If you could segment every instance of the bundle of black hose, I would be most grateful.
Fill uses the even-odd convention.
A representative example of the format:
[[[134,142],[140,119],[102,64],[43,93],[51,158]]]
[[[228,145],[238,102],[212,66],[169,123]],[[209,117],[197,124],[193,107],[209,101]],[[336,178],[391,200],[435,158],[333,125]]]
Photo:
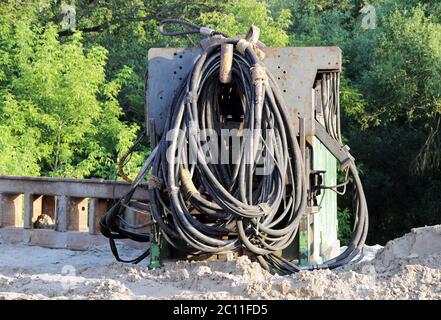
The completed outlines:
[[[154,216],[187,243],[194,251],[211,252],[220,252],[245,247],[256,255],[267,255],[287,247],[295,237],[298,224],[306,206],[306,181],[298,144],[291,128],[285,105],[278,92],[273,93],[274,82],[270,82],[264,67],[260,63],[252,47],[247,48],[244,56],[235,53],[233,57],[233,82],[243,98],[238,106],[243,110],[243,128],[251,131],[243,141],[238,163],[228,165],[225,177],[225,166],[207,163],[199,133],[212,128],[222,129],[224,124],[219,121],[218,94],[219,87],[217,78],[220,62],[220,44],[214,44],[201,53],[181,90],[178,96],[183,97],[191,96],[192,99],[177,98],[171,107],[167,123],[166,131],[171,133],[168,138],[160,141],[160,149],[182,156],[169,159],[163,156],[155,162],[151,172],[156,176],[160,176],[169,192],[163,194],[156,192],[152,198]],[[261,141],[268,155],[272,156],[277,164],[271,174],[259,176],[256,172],[257,154],[257,146]],[[188,181],[182,181],[182,170],[192,173],[191,178],[199,193],[205,193],[205,202],[209,203],[210,209],[196,197],[188,198],[186,188],[179,188],[188,184]],[[207,224],[194,218],[190,213],[190,208],[198,212],[204,217],[222,214],[225,218],[212,221]],[[197,164],[190,164],[184,150],[186,146],[196,152]],[[221,234],[225,230],[239,234],[238,239],[226,240],[214,236]],[[263,128],[272,130],[275,136],[261,137],[260,132]],[[261,99],[255,99],[257,94],[256,85],[264,86]],[[286,189],[285,176],[294,188],[288,193]],[[226,43],[238,44],[236,39],[226,39]],[[169,239],[173,239],[172,235],[165,231]],[[190,130],[191,125],[196,126],[195,130]],[[281,221],[285,221],[285,226],[280,226]]]
[[[297,234],[301,218],[305,213],[307,194],[305,169],[297,138],[292,128],[290,114],[274,77],[266,68],[256,52],[256,46],[237,39],[225,38],[221,41],[214,42],[201,52],[176,94],[169,109],[163,135],[153,154],[143,167],[130,192],[100,220],[102,233],[110,239],[112,251],[121,262],[113,239],[129,238],[138,241],[148,241],[150,235],[127,231],[127,224],[122,217],[140,180],[151,170],[150,207],[152,218],[159,227],[166,241],[176,248],[193,254],[237,251],[243,248],[253,254],[265,269],[282,274],[296,272],[306,268],[299,266],[275,254],[290,246]],[[306,269],[336,268],[351,261],[358,254],[366,239],[368,222],[366,201],[354,161],[348,162],[348,172],[352,175],[355,187],[355,225],[351,245],[340,255],[319,265],[310,266]],[[241,132],[238,151],[233,162],[224,163],[215,161],[219,151],[227,151],[223,143],[216,144],[214,150],[207,149],[208,131],[213,130],[217,137],[222,137],[221,131],[234,125]],[[221,44],[235,45],[231,70],[231,83],[221,85],[219,78]],[[161,25],[160,31],[166,35],[176,35],[200,33],[200,26],[167,18]],[[228,117],[223,116],[222,99],[226,99],[223,88],[227,84],[240,97],[234,100],[235,108],[241,112],[240,123],[228,123]],[[164,32],[162,27],[168,23],[177,23],[191,29],[186,31]],[[265,164],[274,164],[268,172],[260,173],[258,164],[262,159],[262,154],[266,155]],[[336,103],[325,104],[327,115],[331,116],[337,113]],[[339,142],[339,129],[331,128],[329,123],[328,132],[333,139]],[[130,261],[137,261],[149,253],[145,253],[140,257]],[[229,239],[228,234],[238,235]],[[218,33],[209,31],[210,36]]]
[[[139,242],[146,242],[150,241],[150,236],[127,231],[122,228],[117,224],[115,224],[115,213],[121,210],[121,201],[114,205],[100,221],[100,228],[103,235],[109,239],[109,242],[112,253],[117,261],[121,262],[137,264],[144,259],[150,255],[150,249],[148,249],[143,253],[139,256],[132,259],[127,260],[120,258],[118,250],[115,241],[117,239],[130,239]]]
[[[158,149],[156,147],[150,155],[135,179],[132,183],[130,190],[114,205],[108,211],[100,220],[100,230],[103,235],[108,238],[111,250],[118,262],[138,263],[150,255],[150,249],[148,249],[142,254],[140,256],[133,259],[125,260],[120,258],[115,240],[120,239],[128,239],[139,242],[150,242],[150,234],[146,233],[141,233],[130,231],[127,228],[138,229],[144,228],[147,224],[133,225],[127,222],[124,218],[125,210],[132,205],[134,206],[136,210],[148,213],[149,208],[147,205],[135,202],[135,205],[131,200],[133,195],[148,171],[156,154]]]

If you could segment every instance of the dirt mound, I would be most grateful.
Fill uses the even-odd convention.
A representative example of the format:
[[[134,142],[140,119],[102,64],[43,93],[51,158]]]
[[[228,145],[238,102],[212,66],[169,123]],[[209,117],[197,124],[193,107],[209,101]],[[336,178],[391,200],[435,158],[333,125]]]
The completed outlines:
[[[441,299],[441,226],[414,229],[404,236],[389,242],[384,248],[380,246],[366,247],[366,258],[359,263],[335,270],[304,271],[287,276],[274,275],[267,272],[257,263],[244,256],[232,261],[217,261],[195,262],[182,261],[165,263],[164,267],[156,270],[148,270],[146,261],[139,265],[132,265],[115,262],[107,246],[99,247],[83,252],[4,244],[0,244],[0,299],[213,299]],[[123,247],[121,251],[130,256],[137,255],[133,248]]]
[[[432,268],[441,269],[441,225],[412,229],[411,232],[401,237],[388,242],[385,247],[378,252],[375,258],[374,263],[375,267],[378,272],[394,271],[404,265],[421,265]]]

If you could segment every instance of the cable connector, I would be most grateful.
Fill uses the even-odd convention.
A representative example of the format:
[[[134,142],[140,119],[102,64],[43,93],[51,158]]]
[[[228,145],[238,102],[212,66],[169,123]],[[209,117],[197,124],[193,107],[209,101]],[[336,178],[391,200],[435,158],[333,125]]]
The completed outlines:
[[[264,83],[269,80],[268,79],[268,78],[265,67],[259,64],[255,64],[250,68],[251,74],[251,76],[254,84],[256,84],[260,82]]]
[[[343,151],[346,152],[348,159],[347,157],[346,161],[341,164],[341,168],[344,169],[346,169],[349,165],[351,163],[355,163],[355,157],[351,155],[350,151],[350,147],[348,145],[344,145],[342,148]]]
[[[258,43],[260,35],[260,28],[254,25],[251,25],[245,37],[246,40],[254,45],[255,45]]]
[[[268,77],[265,69],[262,65],[256,64],[255,64],[250,68],[252,80],[255,86],[255,101],[256,105],[259,105],[263,103],[264,99],[265,91],[264,92],[265,84],[268,80]]]
[[[245,55],[245,52],[247,48],[252,48],[254,49],[259,40],[260,33],[260,29],[256,26],[252,25],[248,31],[244,39],[240,39],[236,45],[237,50],[243,55]]]
[[[237,42],[236,47],[237,51],[243,56],[245,55],[245,52],[247,48],[252,48],[253,45],[248,41],[244,39],[241,39]]]
[[[212,36],[215,31],[215,30],[212,29],[207,27],[200,27],[199,31],[200,33],[200,34],[208,36]]]
[[[259,48],[261,47],[265,47],[263,43],[259,41],[260,31],[260,29],[256,26],[252,25],[246,35],[244,39],[240,39],[236,45],[236,49],[242,54],[240,55],[245,55],[245,52],[247,48],[252,48],[255,52],[259,60],[261,60],[265,59],[265,53]]]

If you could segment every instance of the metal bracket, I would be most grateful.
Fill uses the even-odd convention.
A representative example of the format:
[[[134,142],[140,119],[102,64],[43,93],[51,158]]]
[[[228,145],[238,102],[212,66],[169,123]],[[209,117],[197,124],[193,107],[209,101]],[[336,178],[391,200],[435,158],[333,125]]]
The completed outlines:
[[[354,161],[354,157],[349,153],[349,147],[345,146],[331,137],[326,131],[326,130],[322,124],[315,119],[315,135],[319,140],[328,150],[340,163],[344,168],[350,161]]]

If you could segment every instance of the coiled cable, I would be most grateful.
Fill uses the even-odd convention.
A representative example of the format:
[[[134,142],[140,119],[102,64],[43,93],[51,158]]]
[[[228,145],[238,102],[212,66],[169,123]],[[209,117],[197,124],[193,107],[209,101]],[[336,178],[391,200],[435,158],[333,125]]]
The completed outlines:
[[[149,185],[150,199],[149,207],[138,203],[138,210],[149,212],[169,245],[191,254],[209,253],[216,254],[244,249],[255,256],[264,268],[282,274],[286,274],[306,269],[336,268],[352,260],[360,251],[366,238],[368,224],[367,207],[360,179],[353,160],[347,164],[354,181],[355,224],[351,244],[337,257],[318,265],[301,267],[281,257],[279,253],[292,243],[297,234],[301,218],[305,213],[307,198],[306,174],[298,141],[292,127],[289,112],[274,78],[259,59],[252,44],[236,49],[240,40],[225,37],[221,42],[215,42],[203,50],[195,59],[190,71],[178,90],[169,109],[163,136],[135,180],[129,193],[118,202],[101,220],[101,232],[110,239],[112,251],[120,261],[113,239],[128,238],[138,241],[150,241],[150,235],[128,231],[122,218],[127,206],[137,205],[130,198],[150,169]],[[242,121],[234,128],[240,144],[234,153],[223,138],[223,129],[231,128],[222,112],[223,88],[218,79],[221,60],[220,48],[222,43],[235,45],[232,68],[233,80],[230,91],[233,87],[239,98],[235,100],[235,107]],[[328,104],[334,109],[328,110],[327,129],[336,142],[340,140],[340,133],[328,119],[337,112],[338,91]],[[193,29],[180,32],[163,32],[163,25],[177,20],[169,19],[161,23],[161,33],[168,35],[176,35],[201,33],[201,27],[183,22],[178,23]],[[225,164],[219,155],[224,153],[232,157]],[[130,261],[136,263],[148,255],[148,250],[141,256]],[[338,81],[333,74],[329,81]],[[206,148],[209,141],[214,148]],[[217,136],[217,142],[210,141]]]

